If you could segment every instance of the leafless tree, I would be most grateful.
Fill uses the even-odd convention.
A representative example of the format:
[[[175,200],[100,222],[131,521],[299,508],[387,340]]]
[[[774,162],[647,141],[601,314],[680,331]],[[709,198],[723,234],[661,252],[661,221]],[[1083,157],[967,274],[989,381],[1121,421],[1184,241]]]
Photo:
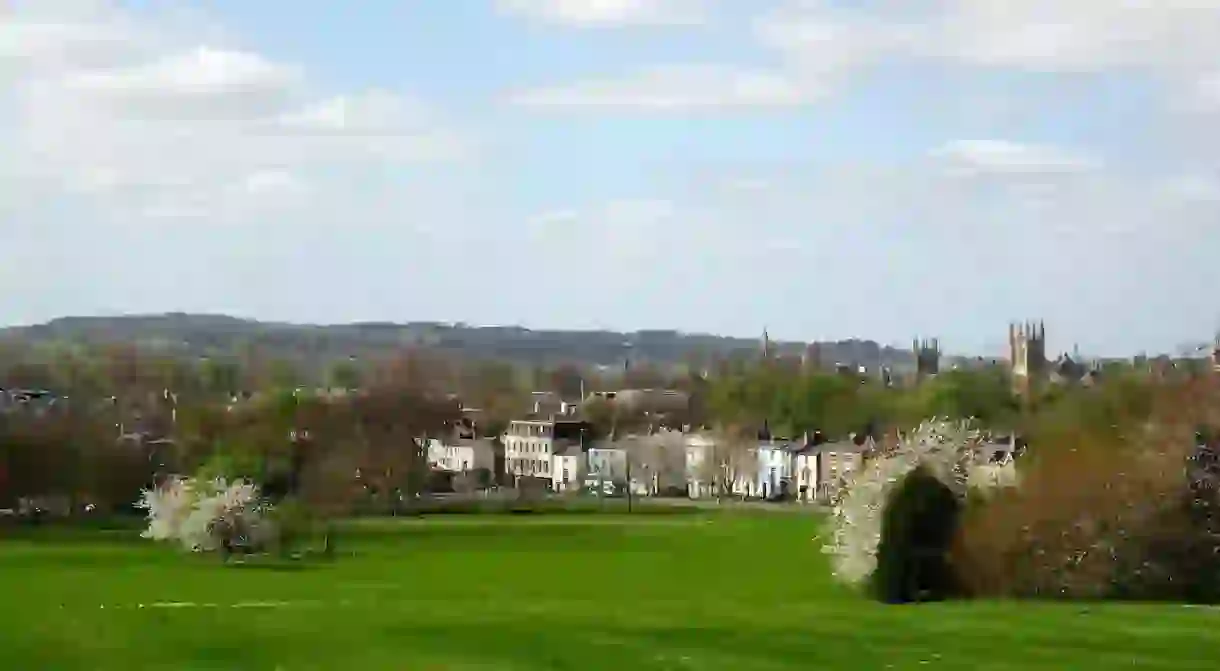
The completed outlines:
[[[753,479],[757,470],[757,455],[752,433],[743,427],[734,425],[727,425],[719,428],[714,434],[711,465],[715,476],[714,482],[718,497],[722,497],[728,494],[737,494],[742,485]]]
[[[678,489],[684,489],[687,478],[686,467],[686,447],[683,434],[675,431],[661,431],[648,435],[631,437],[622,441],[630,464],[633,478],[636,482],[644,483],[653,494]]]

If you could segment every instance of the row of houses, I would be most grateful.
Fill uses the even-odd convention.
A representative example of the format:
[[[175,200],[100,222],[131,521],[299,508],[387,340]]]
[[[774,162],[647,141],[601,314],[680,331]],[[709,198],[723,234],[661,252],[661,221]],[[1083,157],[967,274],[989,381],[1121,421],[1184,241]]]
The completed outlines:
[[[769,438],[727,441],[714,433],[661,430],[650,434],[591,440],[591,425],[576,419],[533,419],[512,421],[498,440],[463,437],[430,441],[427,453],[432,469],[456,474],[485,469],[506,484],[517,487],[539,487],[556,493],[597,492],[639,495],[682,495],[697,499],[722,496],[819,502],[831,498],[845,478],[862,468],[877,447],[871,436],[852,435],[840,440],[827,440],[819,436],[803,436],[797,439]],[[985,461],[1002,464],[1012,460],[1019,443],[1013,437],[994,437],[980,446]]]
[[[836,442],[806,437],[794,440],[774,438],[727,443],[711,433],[666,431],[608,439],[591,439],[591,425],[575,419],[549,419],[512,421],[497,441],[467,437],[430,440],[426,453],[432,469],[456,474],[485,469],[503,477],[509,485],[542,487],[553,492],[599,491],[643,495],[682,495],[699,498],[729,495],[753,498],[787,498],[812,502],[829,496],[841,478],[860,468],[874,446],[871,438],[854,436]]]

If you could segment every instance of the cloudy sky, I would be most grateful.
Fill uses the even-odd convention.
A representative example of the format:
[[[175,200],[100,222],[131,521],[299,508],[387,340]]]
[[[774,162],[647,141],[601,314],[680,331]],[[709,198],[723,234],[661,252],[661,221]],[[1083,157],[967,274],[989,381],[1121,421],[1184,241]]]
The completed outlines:
[[[952,352],[998,353],[1010,319],[1045,318],[1053,349],[1112,354],[1163,350],[1211,336],[1220,317],[1220,0],[364,0],[360,2],[0,0],[0,323],[30,323],[70,314],[201,310],[292,321],[438,320],[551,327],[669,328],[805,340],[857,337],[902,344],[915,335],[938,336]]]

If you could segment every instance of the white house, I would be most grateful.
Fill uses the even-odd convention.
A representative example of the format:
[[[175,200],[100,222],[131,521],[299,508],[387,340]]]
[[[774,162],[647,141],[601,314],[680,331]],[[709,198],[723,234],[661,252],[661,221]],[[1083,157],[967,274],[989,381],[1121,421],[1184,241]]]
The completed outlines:
[[[583,446],[577,443],[573,443],[559,448],[556,453],[552,455],[551,464],[551,490],[558,492],[579,491],[582,484],[586,466]]]
[[[494,451],[490,441],[482,439],[470,439],[460,438],[443,441],[431,438],[428,442],[427,457],[430,468],[455,473],[461,473],[479,469],[492,469],[494,465]]]
[[[716,472],[717,466],[714,462],[715,446],[714,439],[710,436],[700,433],[686,435],[683,447],[685,454],[685,469],[688,495],[692,498],[701,498],[713,496],[715,492]]]
[[[523,477],[544,478],[555,482],[556,470],[555,455],[566,451],[572,445],[582,445],[588,426],[585,422],[556,420],[517,420],[511,422],[501,437],[505,450],[505,472],[515,480]]]
[[[794,452],[793,470],[798,500],[810,502],[826,500],[833,496],[843,479],[862,469],[865,455],[875,447],[871,437],[864,438],[854,436],[845,440],[805,446]]]
[[[661,430],[644,435],[631,435],[615,442],[615,446],[624,450],[630,466],[630,476],[632,491],[638,495],[654,495],[664,491],[687,490],[687,435],[677,430]]]
[[[610,441],[602,441],[589,448],[583,457],[585,463],[583,476],[585,488],[600,488],[607,493],[613,493],[620,486],[626,483],[629,475],[628,454],[626,450]]]
[[[794,454],[801,445],[788,441],[776,440],[778,441],[760,441],[755,451],[757,462],[757,473],[747,495],[768,498],[785,493],[791,484],[793,470]]]
[[[505,452],[505,473],[515,479],[523,477],[551,477],[551,458],[553,454],[553,422],[540,420],[511,421],[501,439]]]
[[[751,497],[768,497],[780,494],[793,478],[793,456],[797,448],[790,441],[759,441],[748,446],[738,446],[731,450],[718,450],[715,437],[703,434],[688,434],[685,440],[685,459],[688,495],[694,499],[717,495],[717,482],[727,482],[726,493]]]

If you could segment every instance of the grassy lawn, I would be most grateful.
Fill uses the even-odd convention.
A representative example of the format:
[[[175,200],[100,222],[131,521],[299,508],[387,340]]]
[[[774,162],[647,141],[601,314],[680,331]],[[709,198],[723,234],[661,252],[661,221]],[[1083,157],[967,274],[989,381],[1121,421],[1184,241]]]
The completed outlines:
[[[221,567],[216,559],[186,556],[123,532],[46,532],[0,540],[0,646],[8,669],[100,670],[373,669],[413,670],[672,669],[774,670],[785,669],[1021,669],[1214,668],[1220,636],[1220,611],[1172,606],[1101,606],[967,603],[891,608],[867,602],[832,585],[810,516],[742,514],[708,515],[468,516],[403,522],[362,522],[343,538],[338,562],[289,571],[260,567]]]

